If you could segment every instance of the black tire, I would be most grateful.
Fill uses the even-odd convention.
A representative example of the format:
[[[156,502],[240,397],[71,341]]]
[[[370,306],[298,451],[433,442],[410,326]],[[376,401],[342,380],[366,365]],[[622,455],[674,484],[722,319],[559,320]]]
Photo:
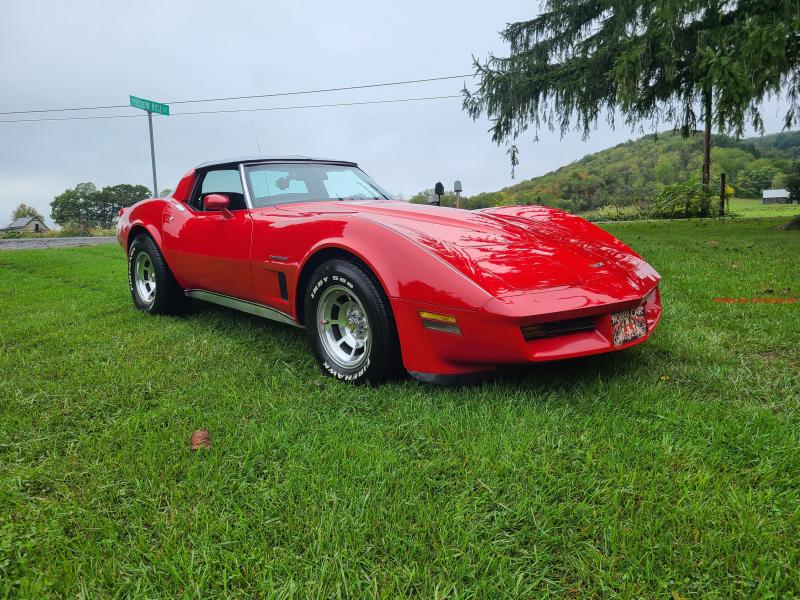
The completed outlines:
[[[306,330],[315,355],[322,369],[331,376],[353,383],[380,383],[399,374],[402,370],[400,346],[393,314],[389,302],[380,285],[365,267],[343,259],[332,259],[317,268],[310,279],[305,291],[304,313]],[[360,305],[356,308],[358,317],[361,318],[361,307],[365,310],[369,343],[365,345],[361,362],[353,366],[341,365],[331,349],[331,343],[322,339],[350,330],[321,324],[317,310],[325,310],[329,297],[335,297],[340,290],[352,295]],[[320,309],[321,302],[327,303]]]
[[[136,236],[130,245],[128,255],[128,270],[129,286],[134,303],[137,308],[151,314],[180,314],[188,309],[190,299],[185,296],[184,292],[176,282],[159,249],[151,237],[143,233]],[[137,283],[136,268],[140,256],[144,267],[144,272],[152,281],[142,289]],[[150,296],[144,297],[148,290],[152,290]]]

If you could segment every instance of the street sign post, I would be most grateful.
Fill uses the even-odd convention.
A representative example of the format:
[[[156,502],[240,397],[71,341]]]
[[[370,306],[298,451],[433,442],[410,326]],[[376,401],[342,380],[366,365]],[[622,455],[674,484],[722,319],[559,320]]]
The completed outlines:
[[[148,115],[149,132],[151,153],[151,159],[153,179],[153,198],[159,196],[157,181],[153,131],[152,116],[154,112],[165,116],[169,116],[169,105],[160,103],[130,95],[130,105],[135,108],[141,109],[147,111]]]

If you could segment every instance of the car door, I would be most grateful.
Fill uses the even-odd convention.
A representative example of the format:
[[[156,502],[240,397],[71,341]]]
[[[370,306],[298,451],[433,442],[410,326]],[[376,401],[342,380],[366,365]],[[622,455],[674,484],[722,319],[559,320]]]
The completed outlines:
[[[246,203],[239,169],[228,166],[200,172],[188,205],[175,202],[168,205],[163,217],[163,241],[171,267],[185,288],[205,290],[247,300],[253,300],[253,285],[250,256],[253,222]],[[229,211],[208,211],[204,209],[204,198],[210,194],[222,194],[229,198]]]

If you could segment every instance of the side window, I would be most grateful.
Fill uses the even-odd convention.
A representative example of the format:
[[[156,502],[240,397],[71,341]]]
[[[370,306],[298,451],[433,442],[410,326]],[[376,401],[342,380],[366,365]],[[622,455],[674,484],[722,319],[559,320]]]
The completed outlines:
[[[230,201],[229,210],[242,210],[247,208],[242,187],[240,174],[238,169],[220,169],[206,172],[203,178],[198,192],[190,204],[195,210],[202,211],[205,197],[211,194],[222,194],[228,197]]]

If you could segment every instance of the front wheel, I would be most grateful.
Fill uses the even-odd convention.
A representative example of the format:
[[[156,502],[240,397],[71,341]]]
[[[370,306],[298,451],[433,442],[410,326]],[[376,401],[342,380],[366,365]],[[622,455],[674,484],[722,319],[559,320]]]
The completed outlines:
[[[361,266],[345,260],[335,259],[322,264],[313,274],[307,287],[305,301],[305,323],[310,342],[321,367],[330,375],[351,382],[365,382],[376,383],[386,380],[400,371],[401,364],[400,349],[394,319],[388,300],[379,285]]]

